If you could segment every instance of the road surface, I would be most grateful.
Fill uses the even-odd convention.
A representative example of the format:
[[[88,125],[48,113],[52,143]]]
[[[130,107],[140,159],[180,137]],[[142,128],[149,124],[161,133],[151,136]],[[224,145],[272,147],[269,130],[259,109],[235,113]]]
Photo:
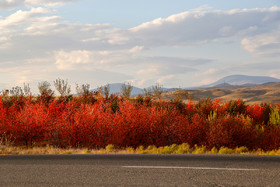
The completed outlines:
[[[234,155],[22,155],[7,156],[3,155],[0,158],[0,185],[3,186],[280,186],[280,156],[256,156]]]

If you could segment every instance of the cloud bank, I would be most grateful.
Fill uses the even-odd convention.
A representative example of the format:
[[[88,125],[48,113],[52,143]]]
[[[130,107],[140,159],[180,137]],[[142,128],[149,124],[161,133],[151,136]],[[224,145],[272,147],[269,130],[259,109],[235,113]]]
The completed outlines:
[[[280,21],[280,7],[273,7],[269,9],[247,9],[224,11],[189,11],[174,15],[167,18],[159,18],[150,22],[144,23],[129,30],[134,34],[134,35],[137,40],[146,45],[152,46],[171,45],[190,45],[201,44],[209,42],[214,42],[221,39],[232,39],[250,36],[253,37],[265,33],[269,33],[274,30],[278,30]]]
[[[73,1],[14,0],[0,1],[0,9],[9,9],[26,5],[31,6],[25,10],[19,10],[6,17],[0,17],[0,71],[7,73],[17,82],[50,79],[50,75],[65,76],[72,75],[71,80],[83,74],[89,75],[80,81],[94,79],[99,85],[104,83],[105,78],[101,76],[99,81],[90,72],[102,71],[114,81],[114,75],[128,79],[138,85],[145,85],[157,82],[170,85],[177,83],[178,79],[187,78],[186,74],[192,74],[193,77],[200,72],[204,75],[210,74],[215,67],[210,67],[216,60],[205,56],[183,55],[179,57],[171,53],[153,54],[148,52],[152,50],[166,47],[171,48],[198,48],[207,44],[217,44],[226,45],[226,42],[238,42],[241,48],[250,54],[265,56],[279,56],[280,52],[280,7],[274,7],[267,9],[240,9],[224,11],[214,10],[195,10],[184,12],[164,18],[159,18],[128,29],[115,28],[107,24],[86,24],[69,22],[58,16],[52,6]],[[31,5],[39,5],[34,7]]]

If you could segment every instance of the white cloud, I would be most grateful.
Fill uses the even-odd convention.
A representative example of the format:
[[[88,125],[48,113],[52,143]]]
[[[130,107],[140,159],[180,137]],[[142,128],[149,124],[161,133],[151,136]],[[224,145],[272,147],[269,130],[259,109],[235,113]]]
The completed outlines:
[[[244,49],[250,52],[256,53],[258,55],[271,55],[269,54],[276,55],[280,55],[280,27],[279,29],[272,31],[268,33],[261,34],[254,36],[248,37],[243,39],[241,43]]]
[[[32,20],[37,19],[38,16],[44,14],[50,13],[51,11],[45,8],[39,7],[37,8],[32,8],[28,11],[24,11],[20,10],[9,16],[6,19],[0,20],[0,28],[9,27],[18,27],[22,25],[30,23]]]
[[[78,50],[66,51],[62,50],[58,51],[55,52],[55,63],[58,69],[63,70],[83,69],[85,68],[89,69],[100,68],[107,68],[115,66],[121,66],[119,65],[124,64],[128,65],[131,64],[130,59],[131,61],[136,60],[137,62],[137,55],[135,56],[137,53],[142,51],[142,47],[136,46],[130,49],[112,50]]]
[[[251,36],[262,33],[266,33],[280,26],[280,7],[273,7],[269,9],[239,9],[227,11],[218,11],[214,10],[200,11],[188,11],[165,18],[159,18],[152,21],[140,25],[130,29],[136,39],[141,45],[154,46],[185,46],[204,43],[226,38],[244,37]]]
[[[143,46],[136,46],[131,49],[128,51],[131,53],[141,52],[144,48]]]
[[[146,69],[142,69],[137,72],[138,75],[151,75],[149,74],[158,75],[159,73],[159,72],[157,68],[150,68]]]
[[[78,0],[0,0],[0,9],[4,10],[7,9],[13,9],[18,7],[34,5],[41,6],[56,6],[61,5],[72,2],[77,1]]]
[[[146,79],[136,80],[138,79],[134,79],[130,81],[131,83],[137,87],[146,87],[144,86],[145,84],[148,80]],[[148,86],[150,86],[149,84]]]
[[[76,1],[78,0],[25,0],[25,3],[28,4],[32,5],[49,6],[54,6],[61,5],[72,2]]]
[[[219,70],[215,68],[211,68],[206,71],[202,73],[200,73],[196,75],[197,77],[203,75],[209,76],[210,75],[216,74]]]
[[[216,79],[211,78],[207,78],[205,79],[204,79],[198,82],[194,82],[193,85],[194,86],[201,86],[210,84],[216,81]]]
[[[88,64],[91,60],[92,62],[92,53],[88,51],[84,51],[78,50],[80,51],[73,51],[69,52],[61,51],[56,52],[55,56],[57,68],[60,69],[65,70],[70,69],[72,69],[76,66],[74,65]]]
[[[169,81],[173,79],[175,76],[173,75],[168,75],[166,76],[160,77],[156,82],[160,84],[164,84]]]

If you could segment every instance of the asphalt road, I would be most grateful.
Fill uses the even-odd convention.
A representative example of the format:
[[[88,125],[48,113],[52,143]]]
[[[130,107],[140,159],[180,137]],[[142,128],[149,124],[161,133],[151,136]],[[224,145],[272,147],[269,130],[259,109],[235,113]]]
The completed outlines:
[[[241,155],[237,156],[231,155],[136,155],[27,155],[4,156],[0,156],[0,186],[280,186],[280,156],[247,156]]]

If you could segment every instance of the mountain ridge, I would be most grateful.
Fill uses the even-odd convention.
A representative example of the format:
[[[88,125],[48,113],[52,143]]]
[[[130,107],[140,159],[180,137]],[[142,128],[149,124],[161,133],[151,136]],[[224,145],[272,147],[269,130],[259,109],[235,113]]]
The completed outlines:
[[[280,79],[275,78],[267,76],[258,76],[240,75],[230,75],[220,79],[215,82],[208,85],[202,86],[203,87],[214,87],[217,85],[228,84],[234,86],[239,85],[237,86],[242,86],[242,85],[246,86],[253,85],[258,85],[266,83],[273,83],[280,82]]]
[[[258,85],[280,82],[280,79],[275,78],[267,76],[259,76],[239,75],[230,75],[217,80],[217,81],[207,85],[205,85],[194,87],[186,87],[182,89],[192,89],[209,88],[228,87],[237,87],[235,86],[248,87]],[[121,88],[124,83],[110,83],[112,84],[108,84],[110,88],[110,94],[120,94],[121,92]],[[134,96],[141,94],[144,94],[144,88],[140,88],[132,85],[132,90],[131,95]],[[177,90],[181,90],[181,88],[166,88],[162,87],[164,93],[165,92],[169,92]],[[99,87],[94,89],[90,91],[98,91]],[[152,86],[145,88],[152,90]],[[105,87],[103,86],[102,86],[100,87]]]
[[[109,85],[110,91],[109,93],[112,94],[121,94],[121,90],[122,86],[126,83],[113,83],[109,84],[106,85]],[[141,88],[131,85],[132,87],[131,95],[134,96],[141,94],[142,94],[146,93],[144,91],[145,88]],[[174,91],[180,89],[178,88],[166,88],[162,87],[163,92],[169,92]],[[92,91],[92,92],[100,90],[98,89],[100,88],[96,88],[90,91]],[[152,90],[152,86],[148,87],[145,89],[149,89]],[[105,86],[100,86],[103,87]]]

